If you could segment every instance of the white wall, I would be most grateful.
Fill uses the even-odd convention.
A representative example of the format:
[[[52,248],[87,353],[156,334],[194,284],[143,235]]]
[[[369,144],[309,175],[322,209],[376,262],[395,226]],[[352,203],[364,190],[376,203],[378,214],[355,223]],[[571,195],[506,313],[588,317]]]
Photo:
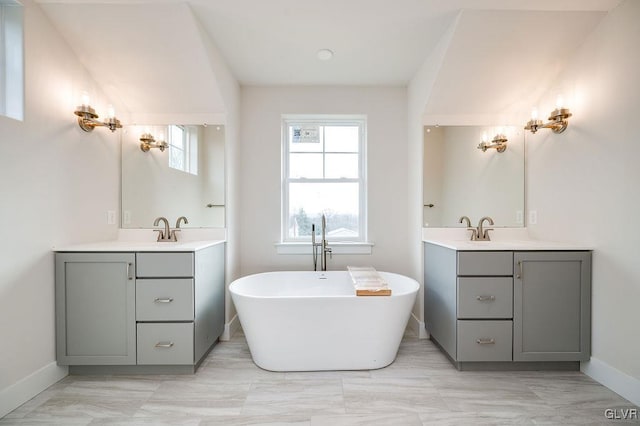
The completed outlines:
[[[194,14],[203,45],[207,53],[211,69],[216,77],[219,90],[225,106],[225,221],[227,232],[225,275],[225,281],[227,285],[240,275],[240,208],[239,183],[241,168],[239,144],[240,124],[240,87],[220,51]],[[236,319],[232,326],[231,322],[235,315],[235,309],[232,304],[228,290],[225,297],[226,301],[225,318],[225,331],[224,338],[228,338],[234,332],[233,327],[239,327],[239,323]]]
[[[241,99],[241,176],[240,197],[242,209],[239,222],[241,247],[240,263],[242,275],[271,270],[313,270],[311,255],[278,255],[274,245],[281,239],[281,114],[367,114],[368,210],[368,238],[375,243],[372,255],[335,255],[328,263],[328,270],[343,269],[349,264],[371,265],[381,270],[410,274],[407,258],[410,242],[406,227],[408,212],[407,183],[407,101],[405,88],[329,87],[243,87]]]
[[[635,403],[640,405],[640,340],[637,333],[640,320],[640,265],[639,254],[640,230],[637,221],[640,210],[640,168],[638,164],[640,153],[637,122],[640,115],[640,51],[637,45],[640,38],[640,1],[627,0],[610,13],[576,53],[554,87],[565,91],[574,115],[566,132],[557,136],[546,130],[528,138],[528,208],[538,212],[538,224],[529,227],[534,237],[585,242],[594,246],[592,304],[592,356],[596,364],[610,367],[612,375],[617,371],[635,383]],[[554,92],[540,102],[541,111],[552,110]]]
[[[105,129],[97,129],[89,135],[79,128],[73,113],[82,90],[91,91],[96,107],[105,107],[107,99],[100,99],[99,91],[70,49],[31,0],[25,0],[25,122],[0,117],[0,142],[3,162],[0,171],[0,221],[3,225],[0,251],[0,416],[35,394],[67,372],[55,366],[54,299],[54,260],[51,247],[67,243],[114,238],[118,225],[106,225],[106,210],[119,211],[119,137]]]
[[[430,95],[441,64],[459,20],[459,13],[438,43],[436,47],[427,58],[411,81],[407,90],[408,100],[408,114],[407,125],[408,139],[407,160],[408,197],[407,232],[412,238],[408,255],[408,260],[410,264],[410,276],[418,280],[421,285],[413,311],[413,320],[409,323],[420,337],[426,337],[424,322],[423,252],[423,245],[421,239],[423,207],[423,163],[424,129],[423,122],[424,110]]]

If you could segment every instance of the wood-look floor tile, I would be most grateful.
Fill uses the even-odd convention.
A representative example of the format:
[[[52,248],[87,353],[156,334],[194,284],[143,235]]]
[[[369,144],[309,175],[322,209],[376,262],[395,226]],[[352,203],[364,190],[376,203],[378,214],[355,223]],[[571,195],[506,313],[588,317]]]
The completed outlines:
[[[422,422],[418,414],[410,413],[379,414],[356,414],[336,415],[312,416],[310,426],[400,426],[422,426]]]
[[[0,425],[129,425],[185,425],[189,426],[278,425],[314,426],[355,425],[559,425],[640,424],[637,419],[606,419],[604,409],[614,409],[618,415],[634,406],[624,399],[580,372],[458,372],[440,350],[429,340],[419,340],[411,333],[406,333],[394,362],[388,367],[376,370],[312,372],[271,372],[261,369],[254,364],[244,336],[238,333],[230,342],[220,342],[205,359],[195,375],[125,375],[69,376],[27,402],[0,420]]]
[[[242,415],[262,415],[285,414],[309,415],[320,414],[344,414],[345,412],[342,390],[342,380],[298,380],[272,381],[258,380],[251,387],[242,411]]]
[[[350,414],[393,413],[419,412],[425,409],[444,406],[444,402],[429,379],[419,378],[373,378],[367,379],[344,379],[343,383],[346,412]]]

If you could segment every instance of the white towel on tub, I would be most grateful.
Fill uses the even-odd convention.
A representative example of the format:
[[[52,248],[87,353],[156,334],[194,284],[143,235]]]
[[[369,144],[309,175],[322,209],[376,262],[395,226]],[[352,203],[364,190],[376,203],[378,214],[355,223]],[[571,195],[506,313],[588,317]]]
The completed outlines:
[[[376,291],[377,290],[388,289],[388,284],[373,267],[359,267],[347,266],[348,270],[355,288],[358,289],[363,289]]]

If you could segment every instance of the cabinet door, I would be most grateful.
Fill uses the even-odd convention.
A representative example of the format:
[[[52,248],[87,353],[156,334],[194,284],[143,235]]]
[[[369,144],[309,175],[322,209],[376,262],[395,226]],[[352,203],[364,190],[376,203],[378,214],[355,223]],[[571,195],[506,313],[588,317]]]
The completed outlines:
[[[135,256],[131,253],[56,253],[56,324],[57,362],[61,365],[93,365],[136,364],[135,281],[133,277],[135,269]]]
[[[591,252],[516,252],[514,256],[514,306],[513,357],[514,361],[579,361],[588,360],[590,355],[590,309],[591,287]]]

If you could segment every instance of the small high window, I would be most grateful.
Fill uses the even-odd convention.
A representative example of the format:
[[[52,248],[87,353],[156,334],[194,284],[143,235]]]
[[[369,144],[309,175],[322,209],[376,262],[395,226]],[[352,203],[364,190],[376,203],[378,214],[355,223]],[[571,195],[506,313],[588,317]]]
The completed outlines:
[[[0,0],[0,114],[18,120],[22,120],[24,116],[24,83],[23,22],[23,7],[14,0]]]

